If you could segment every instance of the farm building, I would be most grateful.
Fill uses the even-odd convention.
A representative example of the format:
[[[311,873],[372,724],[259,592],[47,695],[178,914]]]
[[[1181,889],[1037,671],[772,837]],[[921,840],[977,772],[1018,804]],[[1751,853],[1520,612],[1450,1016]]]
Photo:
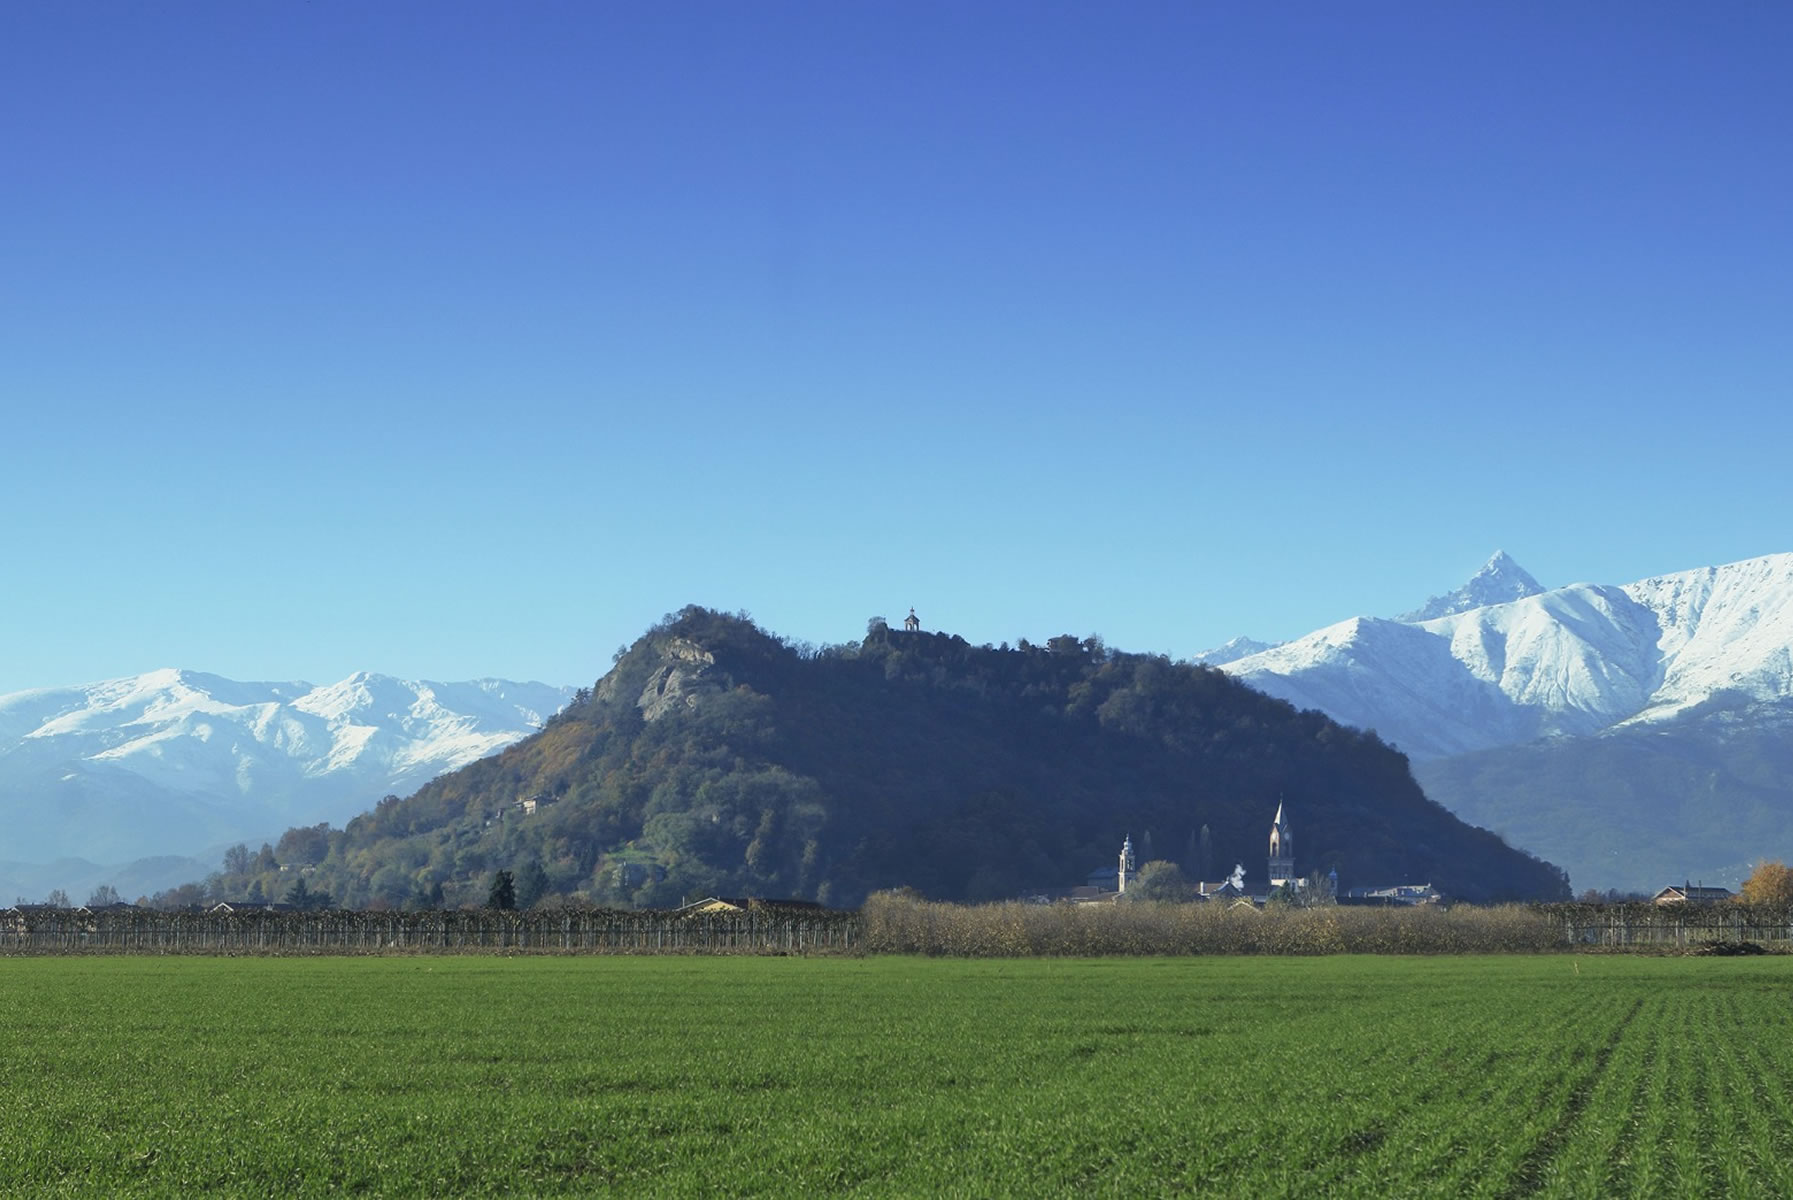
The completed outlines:
[[[1659,906],[1692,905],[1707,905],[1719,903],[1732,899],[1734,894],[1728,889],[1722,887],[1685,884],[1666,887],[1652,897],[1652,903]]]

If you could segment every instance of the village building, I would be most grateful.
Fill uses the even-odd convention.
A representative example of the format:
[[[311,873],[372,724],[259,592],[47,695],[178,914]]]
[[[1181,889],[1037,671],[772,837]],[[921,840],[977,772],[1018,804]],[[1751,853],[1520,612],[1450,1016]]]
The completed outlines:
[[[1442,903],[1444,897],[1428,883],[1408,884],[1353,888],[1337,897],[1339,904],[1373,906],[1411,906]]]
[[[1242,865],[1235,869],[1233,876],[1221,881],[1197,881],[1195,885],[1195,895],[1198,900],[1231,900],[1245,897],[1246,893],[1243,882],[1243,869]]]
[[[1683,885],[1665,887],[1652,898],[1651,903],[1660,906],[1704,906],[1724,902],[1734,898],[1734,893],[1724,887],[1695,885],[1685,882]]]
[[[733,913],[770,908],[777,909],[796,909],[825,911],[827,906],[814,902],[791,898],[778,899],[757,897],[719,897],[711,896],[685,904],[674,910],[675,915],[689,916]]]

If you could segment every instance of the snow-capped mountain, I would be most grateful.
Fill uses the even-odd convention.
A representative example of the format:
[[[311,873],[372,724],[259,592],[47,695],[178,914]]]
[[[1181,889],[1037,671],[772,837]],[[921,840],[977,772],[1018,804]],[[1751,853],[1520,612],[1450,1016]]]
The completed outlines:
[[[1407,623],[1420,622],[1532,596],[1544,591],[1541,585],[1504,551],[1497,551],[1479,571],[1463,586],[1447,594],[1430,598],[1422,607],[1395,619]]]
[[[1428,794],[1456,812],[1567,868],[1578,887],[1655,887],[1685,877],[1733,884],[1757,855],[1793,856],[1793,666],[1793,554],[1780,554],[1612,586],[1581,583],[1413,622],[1357,617],[1225,665],[1223,669],[1271,694],[1379,734],[1408,753]],[[1531,579],[1509,559],[1496,555],[1502,587]],[[1442,599],[1447,607],[1478,595],[1473,584]]]
[[[1435,758],[1556,735],[1585,736],[1628,722],[1667,720],[1722,693],[1738,702],[1793,699],[1793,554],[1782,554],[1615,586],[1579,584],[1414,623],[1357,617],[1224,666],[1253,686],[1359,727],[1374,729],[1417,759]]]
[[[196,672],[169,669],[92,684],[0,694],[0,860],[39,861],[68,856],[103,862],[182,853],[236,839],[266,837],[294,824],[342,823],[390,793],[406,794],[434,776],[496,751],[532,732],[571,698],[571,688],[496,680],[436,684],[360,672],[326,687],[300,682],[245,683]]]
[[[1538,594],[1544,590],[1538,582],[1504,551],[1497,551],[1479,571],[1461,587],[1444,595],[1432,597],[1421,608],[1392,619],[1398,622],[1413,623]],[[1288,643],[1267,643],[1239,635],[1218,647],[1192,655],[1192,661],[1218,667],[1277,648]]]

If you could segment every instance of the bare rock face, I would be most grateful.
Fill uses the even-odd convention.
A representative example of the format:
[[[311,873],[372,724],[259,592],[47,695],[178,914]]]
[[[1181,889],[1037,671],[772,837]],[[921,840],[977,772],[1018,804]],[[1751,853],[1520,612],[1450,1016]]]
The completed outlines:
[[[666,643],[660,650],[662,662],[649,679],[636,703],[646,720],[653,721],[681,707],[688,709],[695,707],[703,695],[720,693],[730,686],[729,681],[714,668],[714,656],[695,643],[678,637]]]

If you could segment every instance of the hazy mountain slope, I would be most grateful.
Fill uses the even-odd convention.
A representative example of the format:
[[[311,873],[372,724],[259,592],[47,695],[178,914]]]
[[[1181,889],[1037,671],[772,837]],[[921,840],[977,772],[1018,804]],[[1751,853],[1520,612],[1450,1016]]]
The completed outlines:
[[[201,673],[171,669],[74,687],[36,690],[0,696],[0,814],[6,859],[43,861],[70,856],[100,862],[186,852],[234,838],[266,836],[290,825],[345,820],[387,792],[410,792],[435,775],[497,750],[534,730],[572,696],[571,689],[494,680],[457,683],[410,682],[362,672],[323,688],[304,683],[243,683]]]
[[[130,901],[207,876],[219,868],[219,856],[213,855],[202,858],[175,856],[149,857],[122,864],[100,865],[81,859],[61,859],[48,863],[0,862],[0,904],[20,901],[39,903],[54,889],[61,889],[73,903],[83,903],[102,884],[110,885],[123,899]]]
[[[1513,843],[1567,865],[1576,888],[1651,891],[1671,883],[1690,881],[1736,887],[1760,858],[1793,859],[1793,706],[1757,705],[1663,722],[1629,723],[1591,737],[1537,742],[1415,764],[1415,773],[1428,795],[1469,821],[1496,830]]]

